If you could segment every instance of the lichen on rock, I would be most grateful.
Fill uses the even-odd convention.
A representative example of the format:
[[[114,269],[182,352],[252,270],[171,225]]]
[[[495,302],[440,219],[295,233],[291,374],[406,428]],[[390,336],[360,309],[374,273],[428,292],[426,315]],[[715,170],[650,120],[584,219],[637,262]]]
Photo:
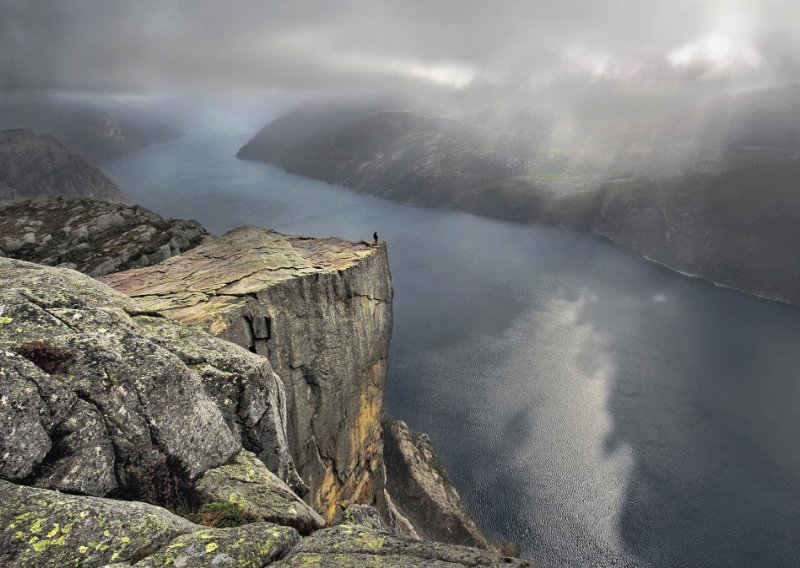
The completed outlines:
[[[142,315],[142,308],[127,297],[94,280],[70,270],[50,268],[10,259],[0,259],[0,303],[13,324],[0,327],[0,397],[10,403],[0,406],[0,424],[8,426],[0,440],[0,476],[9,480],[91,495],[117,494],[182,507],[181,499],[191,499],[191,481],[213,467],[223,465],[245,445],[260,452],[287,478],[297,477],[286,444],[286,418],[280,404],[285,395],[267,360],[196,329],[180,330],[178,323]],[[52,366],[49,358],[69,352],[69,365]],[[188,494],[160,495],[161,488],[173,492],[180,483]]]
[[[307,534],[324,526],[324,519],[306,504],[282,481],[265,467],[252,452],[242,451],[227,464],[207,471],[197,481],[195,488],[199,498],[204,502],[218,501],[233,504],[245,515],[256,520],[268,521],[293,527],[302,533]]]
[[[507,566],[512,567],[531,566],[527,561],[493,553],[476,548],[418,541],[355,525],[342,525],[318,531],[298,544],[285,559],[275,565],[280,567],[333,566],[414,568],[431,566],[442,568]]]

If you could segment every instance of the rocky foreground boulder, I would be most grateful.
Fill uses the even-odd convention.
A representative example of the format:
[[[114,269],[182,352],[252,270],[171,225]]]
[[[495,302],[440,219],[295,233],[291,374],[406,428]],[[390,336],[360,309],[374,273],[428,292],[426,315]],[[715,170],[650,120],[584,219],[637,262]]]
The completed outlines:
[[[55,139],[46,135],[38,135],[28,130],[16,129],[0,131],[0,202],[53,194],[98,199],[120,202],[123,198],[119,189],[99,170],[68,150]]]
[[[166,219],[140,206],[57,196],[15,202],[0,207],[0,251],[5,256],[53,266],[72,268],[94,276],[100,276],[124,269],[153,265],[195,247],[210,237],[208,233],[198,222],[176,219]]]
[[[286,391],[267,359],[195,328],[158,316],[135,301],[78,272],[0,258],[0,429],[0,566],[264,566],[280,561],[287,566],[525,566],[523,561],[471,548],[423,542],[395,535],[383,525],[377,512],[346,509],[340,517],[351,524],[321,530],[323,519],[305,505],[289,484],[301,486],[287,443]]]
[[[78,272],[0,258],[0,385],[3,402],[0,420],[4,433],[0,443],[0,478],[68,492],[99,496],[116,495],[179,506],[193,499],[189,487],[197,477],[227,463],[246,447],[285,481],[292,483],[297,477],[286,441],[286,415],[284,386],[265,359],[196,329],[148,314],[131,299]]]

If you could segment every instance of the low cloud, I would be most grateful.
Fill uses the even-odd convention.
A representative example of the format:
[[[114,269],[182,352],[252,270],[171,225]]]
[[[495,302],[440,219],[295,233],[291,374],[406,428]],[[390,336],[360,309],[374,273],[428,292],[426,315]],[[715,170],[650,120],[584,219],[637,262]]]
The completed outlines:
[[[677,0],[655,3],[626,0],[549,0],[542,2],[459,0],[357,0],[289,2],[254,0],[136,0],[4,0],[0,5],[0,80],[3,88],[57,88],[114,91],[192,90],[227,91],[273,88],[409,88],[431,86],[456,90],[483,86],[529,90],[605,82],[636,86],[656,85],[660,88],[714,82],[738,86],[800,80],[800,36],[796,24],[800,16],[800,3],[790,0]]]

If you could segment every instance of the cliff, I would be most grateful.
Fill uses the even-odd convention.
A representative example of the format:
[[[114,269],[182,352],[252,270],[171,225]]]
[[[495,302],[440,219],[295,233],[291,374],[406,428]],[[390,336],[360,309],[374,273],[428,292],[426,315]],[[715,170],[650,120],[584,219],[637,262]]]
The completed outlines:
[[[384,458],[388,473],[387,488],[401,515],[411,523],[420,538],[446,543],[471,545],[490,550],[496,547],[476,525],[464,508],[459,495],[449,478],[428,436],[410,430],[404,422],[384,419]]]
[[[17,202],[0,207],[0,253],[13,258],[75,269],[93,276],[98,276],[133,267],[149,266],[181,253],[199,244],[210,236],[197,222],[172,219],[166,220],[143,207],[124,204],[57,196]]]
[[[256,228],[239,228],[159,265],[108,275],[102,280],[133,298],[145,309],[159,313],[171,319],[196,326],[267,358],[287,386],[288,442],[299,471],[311,490],[307,501],[330,521],[338,516],[342,505],[364,502],[385,510],[383,492],[384,476],[380,422],[392,319],[392,290],[385,248],[337,240],[291,237]]]
[[[77,272],[0,258],[0,425],[5,433],[0,444],[0,562],[7,566],[119,565],[262,566],[284,559],[277,565],[465,566],[528,565],[523,561],[471,548],[416,541],[395,535],[382,524],[376,512],[346,510],[340,516],[344,524],[320,530],[324,521],[302,502],[291,486],[302,487],[291,456],[291,429],[295,426],[286,402],[300,403],[274,372],[268,359],[192,326],[156,314],[146,305],[158,296],[143,296],[143,304]],[[217,306],[208,326],[235,330],[234,303],[245,299],[253,317],[259,307],[270,308],[271,319],[256,325],[250,326],[254,345],[296,354],[290,362],[305,361],[321,381],[333,377],[330,358],[318,365],[304,356],[327,358],[308,343],[323,322],[296,322],[297,313],[280,314],[289,305],[260,304],[261,291],[251,291],[270,282],[279,299],[295,281],[297,294],[313,294],[313,281],[332,284],[329,302],[340,302],[327,314],[340,322],[349,312],[360,325],[366,315],[379,326],[390,317],[389,306],[361,293],[382,291],[368,285],[370,273],[383,285],[384,262],[360,275],[350,266],[385,254],[385,250],[331,240],[316,242],[245,228],[221,238],[216,249],[205,244],[207,255],[241,237],[240,256],[218,257],[236,270],[266,254],[264,242],[271,243],[276,260],[270,272],[260,265],[221,288],[203,287],[204,293],[185,280],[184,309],[192,308],[192,294],[232,301],[226,306]],[[370,402],[360,398],[356,404],[366,409],[351,423],[348,402],[342,399],[339,419],[354,428],[348,449],[372,449],[375,442],[360,436],[359,421],[371,425]],[[282,337],[309,350],[301,353],[274,340],[284,334],[273,325],[293,322],[300,327],[295,336]],[[381,351],[357,343],[352,361],[369,361]],[[153,275],[181,262],[178,256],[161,265],[120,275]],[[291,312],[316,309],[318,303],[301,301],[291,306]],[[321,496],[344,494],[350,487],[345,480]],[[312,426],[331,423],[325,413],[312,415]],[[334,343],[349,343],[346,326]],[[353,471],[358,481],[374,477]],[[319,264],[301,263],[311,255]],[[167,306],[180,300],[166,296]],[[210,269],[208,282],[218,282]],[[391,287],[381,289],[388,300]],[[326,300],[314,297],[322,308]]]
[[[24,199],[41,195],[54,194],[101,199],[112,201],[122,201],[122,195],[119,189],[100,171],[69,151],[51,136],[38,135],[26,130],[0,130],[0,201]]]

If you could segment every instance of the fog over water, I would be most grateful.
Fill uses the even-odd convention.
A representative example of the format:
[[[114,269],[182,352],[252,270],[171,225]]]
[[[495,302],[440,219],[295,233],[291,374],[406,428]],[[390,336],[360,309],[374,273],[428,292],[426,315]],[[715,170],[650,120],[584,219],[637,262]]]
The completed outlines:
[[[387,411],[431,435],[474,517],[496,539],[519,542],[526,555],[548,566],[795,566],[800,553],[800,451],[797,447],[800,355],[800,311],[689,279],[647,262],[594,236],[541,226],[504,223],[457,212],[427,210],[391,203],[289,174],[267,164],[235,160],[236,149],[251,135],[246,122],[220,110],[208,124],[178,140],[152,146],[103,166],[131,199],[165,215],[197,219],[217,233],[242,224],[254,224],[294,233],[368,239],[375,229],[387,241],[396,293]]]

